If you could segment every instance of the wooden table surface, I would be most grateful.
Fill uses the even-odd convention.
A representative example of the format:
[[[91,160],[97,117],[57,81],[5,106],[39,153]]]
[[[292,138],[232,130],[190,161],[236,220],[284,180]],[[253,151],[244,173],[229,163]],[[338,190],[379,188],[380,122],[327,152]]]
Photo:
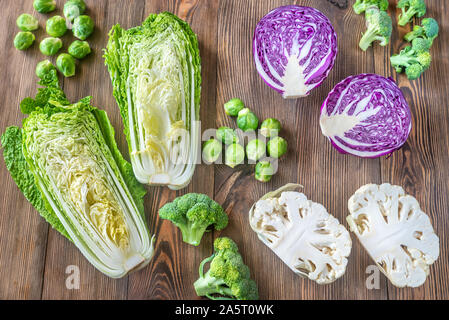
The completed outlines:
[[[197,279],[199,261],[211,254],[213,239],[220,234],[233,237],[258,284],[261,299],[449,299],[448,257],[449,127],[448,95],[449,53],[449,3],[442,0],[427,0],[428,10],[427,17],[434,17],[440,24],[441,31],[431,50],[433,58],[432,67],[417,81],[408,81],[404,75],[397,75],[389,63],[389,57],[404,45],[403,36],[411,27],[394,29],[390,45],[384,48],[377,45],[363,53],[358,47],[359,36],[365,29],[363,16],[354,14],[351,8],[340,9],[325,0],[292,1],[284,0],[87,0],[87,13],[95,20],[96,30],[89,40],[94,53],[78,64],[76,77],[61,80],[61,84],[71,102],[92,94],[94,105],[106,109],[115,128],[120,149],[128,156],[121,120],[102,55],[111,26],[118,23],[127,28],[138,25],[150,14],[167,10],[187,21],[198,36],[202,61],[202,87],[201,116],[203,129],[214,128],[225,125],[235,127],[235,121],[224,114],[223,105],[231,97],[239,97],[262,119],[269,117],[279,118],[285,129],[281,133],[289,143],[288,155],[280,162],[280,170],[268,184],[255,181],[252,166],[244,165],[234,169],[221,165],[198,165],[192,183],[185,189],[177,192],[161,187],[150,187],[145,201],[147,220],[151,233],[156,233],[155,255],[148,267],[119,280],[110,279],[92,267],[75,246],[50,227],[29,204],[13,182],[5,167],[4,161],[0,161],[0,175],[2,190],[0,197],[0,299],[197,299],[192,284]],[[407,193],[414,195],[430,218],[440,239],[440,257],[431,268],[429,277],[423,286],[413,289],[397,289],[381,274],[379,289],[366,289],[367,267],[374,264],[354,236],[352,250],[345,275],[332,284],[321,286],[297,276],[259,240],[248,224],[248,210],[255,201],[264,194],[289,182],[301,183],[305,186],[304,193],[311,199],[322,204],[346,226],[347,200],[362,184],[387,182],[403,186]],[[330,19],[337,33],[339,52],[334,68],[323,84],[308,97],[295,100],[286,100],[265,85],[257,73],[253,64],[251,39],[256,24],[271,8],[292,3],[318,8]],[[318,123],[320,106],[333,86],[348,75],[369,72],[394,77],[410,105],[413,118],[413,128],[405,146],[389,158],[365,159],[339,154],[321,133]],[[38,41],[45,37],[43,27],[47,16],[33,11],[32,0],[0,0],[1,15],[0,24],[0,132],[10,125],[19,125],[23,117],[18,106],[21,99],[36,94],[37,80],[34,71],[37,62],[43,59],[36,42],[30,50],[21,53],[13,47],[13,40],[18,29],[14,22],[21,13],[28,12],[39,18],[40,28],[36,35]],[[187,192],[201,192],[213,197],[224,207],[230,218],[229,226],[222,232],[212,232],[205,235],[199,248],[182,243],[179,231],[169,222],[160,220],[156,212],[163,204]],[[77,266],[80,271],[80,289],[67,289],[66,281],[71,272],[69,266]],[[389,12],[395,25],[398,12],[391,0]],[[71,34],[63,37],[65,51],[72,40]],[[62,14],[63,0],[58,0],[58,14]]]

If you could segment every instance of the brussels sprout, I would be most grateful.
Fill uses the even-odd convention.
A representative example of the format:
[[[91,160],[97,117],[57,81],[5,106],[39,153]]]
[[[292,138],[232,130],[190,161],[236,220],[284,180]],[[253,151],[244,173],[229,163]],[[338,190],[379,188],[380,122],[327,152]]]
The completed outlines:
[[[257,117],[250,109],[246,108],[245,108],[238,112],[237,125],[240,129],[244,131],[257,130],[259,121]]]
[[[265,156],[266,150],[266,143],[258,139],[254,139],[250,141],[249,141],[246,147],[246,154],[248,159],[251,160],[256,161]]]
[[[86,4],[85,6],[84,0],[68,0],[64,5],[63,11],[64,15],[68,20],[72,22],[79,16],[83,14],[86,8]]]
[[[68,51],[68,53],[73,56],[73,57],[78,59],[82,59],[91,52],[91,49],[87,41],[84,41],[76,40],[69,46]]]
[[[33,5],[34,9],[40,13],[48,13],[54,11],[56,7],[56,1],[54,0],[34,0]]]
[[[59,71],[66,77],[70,77],[75,75],[75,62],[74,58],[70,55],[66,53],[61,53],[58,57],[56,61],[56,66]]]
[[[18,33],[14,39],[14,45],[17,49],[21,50],[25,50],[29,48],[33,43],[35,39],[35,38],[34,34],[28,31],[22,31]]]
[[[227,147],[225,155],[225,164],[232,168],[244,162],[245,155],[245,151],[242,145],[235,143],[233,143]]]
[[[19,16],[16,21],[17,26],[23,31],[33,31],[37,29],[38,29],[38,20],[34,17],[32,15],[24,13]]]
[[[256,180],[263,182],[267,182],[271,180],[272,175],[274,174],[274,170],[272,164],[268,161],[261,161],[256,164],[255,171],[255,176]]]
[[[216,162],[219,157],[222,151],[222,144],[217,140],[212,138],[204,143],[203,146],[203,158],[206,162],[211,163]]]
[[[219,128],[218,128],[216,132],[216,137],[225,144],[227,145],[238,142],[238,138],[236,132],[232,129],[228,127],[224,126]]]
[[[233,98],[226,103],[224,105],[225,113],[228,115],[233,116],[237,116],[240,111],[244,108],[244,104],[241,100],[237,98]]]
[[[49,35],[53,37],[59,37],[63,36],[66,32],[67,30],[66,19],[58,15],[56,15],[47,20],[46,25],[46,30]]]
[[[52,37],[47,37],[40,42],[39,48],[42,54],[47,55],[45,56],[50,56],[54,55],[62,48],[63,44],[61,39]]]
[[[277,136],[279,133],[281,129],[281,125],[279,121],[277,119],[273,118],[268,118],[262,122],[260,131],[263,136],[268,137]]]
[[[72,29],[74,36],[82,40],[84,40],[88,38],[92,33],[94,28],[94,23],[92,19],[89,16],[85,15],[81,15],[75,19],[73,24]]]
[[[54,65],[47,59],[48,60],[44,60],[38,63],[36,67],[36,75],[41,79],[42,79],[46,76],[51,73],[56,72],[56,69]]]
[[[279,158],[287,152],[287,144],[286,140],[281,137],[276,137],[272,138],[268,143],[267,146],[269,155],[274,158]]]

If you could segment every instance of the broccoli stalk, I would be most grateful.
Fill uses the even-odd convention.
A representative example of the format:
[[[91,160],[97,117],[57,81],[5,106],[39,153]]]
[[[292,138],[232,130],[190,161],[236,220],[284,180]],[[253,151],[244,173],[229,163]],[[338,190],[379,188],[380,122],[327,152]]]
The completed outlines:
[[[199,273],[200,277],[194,284],[195,290],[198,296],[205,296],[213,300],[232,300],[233,295],[231,288],[227,286],[226,282],[221,278],[217,278],[211,275],[213,273],[209,270],[205,275],[204,272],[204,268],[205,264],[211,261],[215,258],[216,254],[215,253],[208,258],[204,259],[201,263],[199,269]],[[211,294],[219,294],[223,297],[215,297]]]
[[[366,10],[366,16],[367,30],[362,37],[359,43],[360,48],[364,51],[375,41],[379,41],[381,46],[386,46],[388,43],[391,35],[392,29],[392,21],[389,15],[384,11],[379,10],[377,7],[371,7]]]
[[[400,0],[397,5],[397,8],[401,8],[402,12],[398,17],[398,22],[399,26],[404,26],[411,21],[411,20],[415,15],[418,17],[422,17],[426,12],[426,5],[424,1],[425,0]]]
[[[256,283],[250,277],[249,268],[245,265],[236,245],[234,241],[227,237],[217,238],[214,242],[214,254],[202,261],[199,267],[199,278],[193,285],[198,296],[205,296],[213,300],[254,300],[258,299],[258,291]],[[204,268],[206,263],[210,263],[210,269],[204,274]]]
[[[203,235],[212,224],[216,230],[221,230],[227,226],[228,222],[228,217],[221,206],[204,194],[190,193],[183,196],[176,198],[173,202],[165,204],[159,211],[159,216],[163,219],[169,220],[181,230],[182,236],[184,242],[197,246],[199,245]]]
[[[439,28],[438,24],[436,20],[432,18],[424,18],[422,21],[421,26],[417,25],[414,26],[412,31],[408,33],[404,36],[404,39],[409,42],[411,42],[415,39],[419,38],[423,38],[428,39],[432,42],[438,36]]]
[[[379,9],[384,11],[388,10],[389,3],[388,0],[357,0],[353,5],[353,9],[356,14],[360,14],[366,11],[369,7],[374,6],[378,7]]]

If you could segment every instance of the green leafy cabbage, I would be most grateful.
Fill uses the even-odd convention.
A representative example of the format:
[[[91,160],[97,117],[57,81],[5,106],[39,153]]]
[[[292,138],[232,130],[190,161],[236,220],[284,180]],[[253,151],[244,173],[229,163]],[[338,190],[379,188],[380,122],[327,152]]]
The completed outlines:
[[[129,147],[131,161],[135,176],[142,183],[153,185],[166,185],[173,189],[184,188],[190,181],[194,172],[200,147],[199,134],[199,113],[201,82],[201,66],[197,38],[187,23],[170,13],[165,12],[157,15],[152,13],[140,26],[125,30],[116,24],[110,31],[108,44],[104,57],[112,80],[113,92],[119,106],[124,123],[125,131]]]
[[[19,188],[38,211],[53,227],[73,242],[93,265],[108,276],[118,278],[147,264],[153,255],[153,241],[146,227],[143,206],[143,198],[146,192],[133,175],[131,166],[122,156],[117,147],[114,137],[114,131],[105,112],[90,105],[90,96],[75,104],[71,105],[58,85],[56,71],[46,76],[40,83],[46,87],[40,89],[35,98],[25,98],[20,105],[22,112],[30,115],[23,122],[22,128],[14,126],[7,128],[1,139],[6,166]]]

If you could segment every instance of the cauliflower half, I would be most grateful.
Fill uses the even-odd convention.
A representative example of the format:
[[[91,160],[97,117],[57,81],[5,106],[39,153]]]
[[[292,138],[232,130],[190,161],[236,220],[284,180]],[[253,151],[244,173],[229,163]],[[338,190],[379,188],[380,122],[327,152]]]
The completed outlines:
[[[252,228],[258,235],[259,239],[263,242],[291,268],[296,273],[315,281],[319,284],[326,284],[334,281],[345,273],[347,262],[347,258],[350,253],[352,244],[349,233],[339,221],[327,212],[323,205],[310,201],[304,194],[287,189],[297,189],[297,185],[288,185],[287,188],[282,188],[277,191],[268,194],[254,204],[250,212],[250,223]]]
[[[348,206],[350,214],[347,218],[351,231],[355,233],[364,247],[380,269],[396,287],[418,287],[424,283],[429,272],[429,266],[439,257],[439,238],[435,233],[429,218],[420,208],[419,204],[415,198],[405,193],[402,187],[385,184],[379,185],[369,184],[358,189],[348,202]]]

